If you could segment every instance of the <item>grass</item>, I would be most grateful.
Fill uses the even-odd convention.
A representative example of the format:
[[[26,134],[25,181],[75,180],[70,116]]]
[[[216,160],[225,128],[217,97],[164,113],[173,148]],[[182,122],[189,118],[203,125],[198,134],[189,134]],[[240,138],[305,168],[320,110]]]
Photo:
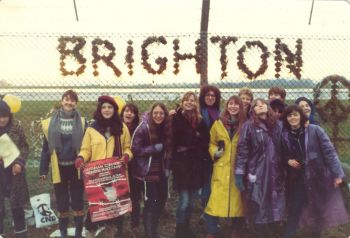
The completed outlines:
[[[49,192],[52,196],[51,204],[55,209],[55,199],[53,195],[52,185],[50,181],[43,184],[39,183],[37,166],[40,158],[41,143],[42,135],[40,125],[40,119],[47,117],[48,113],[55,103],[51,101],[24,101],[22,104],[22,110],[14,116],[21,121],[26,133],[31,152],[28,162],[27,177],[30,194],[32,196],[45,192]],[[161,220],[160,229],[160,234],[165,237],[172,237],[175,233],[175,213],[177,198],[176,193],[171,190],[171,198],[167,201],[166,210]],[[204,224],[199,220],[202,210],[198,201],[196,201],[194,213],[192,219],[192,225],[198,237],[205,237],[206,231]],[[346,224],[329,230],[323,234],[322,238],[336,238],[349,237],[350,233],[350,224]],[[51,232],[57,228],[57,226],[53,226],[48,228],[42,229],[29,228],[29,238],[41,238],[48,237]],[[96,106],[96,102],[80,102],[78,105],[79,110],[83,116],[90,118]],[[338,152],[342,161],[350,164],[350,153],[348,153],[350,146],[349,142],[342,142],[338,144]],[[349,137],[350,133],[350,126],[349,121],[341,124],[340,136]],[[221,222],[222,237],[228,237],[229,229],[229,223],[228,219],[222,219]],[[140,112],[148,110],[154,101],[142,101],[137,102]],[[6,216],[5,225],[8,237],[14,237],[12,233],[10,216]],[[127,219],[125,226],[125,237],[130,237],[129,227],[129,219]],[[175,108],[176,102],[172,101],[168,101],[164,103],[170,108]],[[298,233],[297,238],[308,237],[307,231],[302,231]],[[249,230],[245,232],[245,238],[253,238],[252,234]],[[330,125],[322,125],[328,133],[331,133]],[[6,209],[8,214],[10,214],[8,203]]]

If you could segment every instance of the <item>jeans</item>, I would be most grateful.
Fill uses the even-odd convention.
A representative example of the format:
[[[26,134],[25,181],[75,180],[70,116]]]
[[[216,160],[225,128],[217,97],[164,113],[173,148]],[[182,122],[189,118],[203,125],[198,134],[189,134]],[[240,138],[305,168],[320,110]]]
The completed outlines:
[[[211,183],[212,171],[210,171],[210,173],[202,188],[201,197],[200,196],[201,200],[202,206],[205,208],[208,202],[210,196],[211,190]]]
[[[181,190],[179,191],[179,195],[176,214],[176,220],[177,224],[181,223],[182,224],[187,223],[189,222],[192,210],[192,204],[197,192],[197,190],[189,190],[185,189],[187,190]]]

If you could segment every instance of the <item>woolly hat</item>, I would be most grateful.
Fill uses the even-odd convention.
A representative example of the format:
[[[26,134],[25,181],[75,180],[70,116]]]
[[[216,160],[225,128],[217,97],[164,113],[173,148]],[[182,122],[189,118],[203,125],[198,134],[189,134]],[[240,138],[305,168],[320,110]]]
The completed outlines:
[[[10,117],[11,113],[11,112],[10,108],[6,102],[1,99],[0,100],[0,117]]]
[[[107,95],[102,95],[104,96],[100,96],[98,99],[98,101],[101,105],[106,102],[112,105],[116,110],[117,112],[118,110],[118,106],[115,100],[113,100],[115,99]]]
[[[277,111],[283,112],[287,105],[281,100],[279,99],[275,99],[270,102],[270,106],[274,111],[279,110]]]

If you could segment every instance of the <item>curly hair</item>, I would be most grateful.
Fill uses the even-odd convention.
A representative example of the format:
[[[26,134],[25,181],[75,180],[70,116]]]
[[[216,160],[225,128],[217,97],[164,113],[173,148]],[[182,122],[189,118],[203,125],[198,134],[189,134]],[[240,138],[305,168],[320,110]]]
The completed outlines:
[[[252,102],[254,99],[253,91],[249,88],[247,87],[242,87],[239,91],[238,97],[239,96],[244,95],[248,95],[251,99]]]
[[[205,85],[201,87],[199,95],[199,103],[201,108],[203,108],[207,107],[206,103],[205,102],[205,97],[211,90],[215,95],[215,101],[213,107],[217,108],[215,109],[220,109],[221,94],[220,90],[216,86],[210,85]]]

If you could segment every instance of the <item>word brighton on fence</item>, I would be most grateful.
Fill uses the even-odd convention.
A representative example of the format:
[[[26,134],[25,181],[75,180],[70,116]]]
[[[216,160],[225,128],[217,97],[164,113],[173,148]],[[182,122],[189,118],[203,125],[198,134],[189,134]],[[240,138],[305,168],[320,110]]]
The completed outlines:
[[[240,70],[245,73],[247,78],[254,79],[265,73],[268,67],[268,58],[271,54],[266,45],[260,41],[246,41],[237,52],[237,65]],[[60,69],[63,76],[72,75],[80,75],[84,73],[86,66],[86,57],[81,53],[86,44],[85,37],[68,36],[58,38],[59,44],[57,48],[60,53]],[[276,38],[274,48],[274,55],[275,77],[279,79],[280,75],[281,67],[284,66],[299,79],[301,78],[301,70],[303,64],[302,55],[302,39],[297,39],[294,53],[289,48],[280,38]],[[107,40],[97,38],[92,41],[92,58],[93,75],[98,77],[99,73],[97,64],[100,60],[113,70],[114,74],[118,77],[122,75],[121,71],[112,61],[116,54],[114,45]],[[154,69],[149,61],[149,53],[147,48],[152,44],[158,44],[166,45],[168,40],[163,36],[157,37],[153,36],[145,39],[141,46],[141,63],[144,69],[150,74],[162,74],[167,68],[168,59],[165,57],[157,57],[154,62],[159,67]],[[203,51],[204,47],[200,39],[195,41],[195,53],[180,53],[180,39],[173,39],[173,72],[176,76],[180,71],[180,61],[191,59],[195,60],[196,71],[199,75],[203,62]],[[221,68],[221,79],[225,78],[228,74],[226,70],[228,61],[226,51],[228,45],[237,43],[238,38],[230,36],[214,36],[209,39],[214,44],[219,44],[221,54],[220,58]],[[261,63],[257,71],[253,72],[246,64],[244,54],[253,48],[256,48],[261,51],[260,59]],[[129,70],[128,74],[133,75],[134,59],[134,49],[132,40],[128,40],[125,58],[125,62]],[[67,70],[65,66],[65,61],[66,57],[72,57],[81,65],[75,70]],[[108,55],[101,55],[99,49],[102,49],[110,51]],[[68,48],[68,44],[72,46]]]

